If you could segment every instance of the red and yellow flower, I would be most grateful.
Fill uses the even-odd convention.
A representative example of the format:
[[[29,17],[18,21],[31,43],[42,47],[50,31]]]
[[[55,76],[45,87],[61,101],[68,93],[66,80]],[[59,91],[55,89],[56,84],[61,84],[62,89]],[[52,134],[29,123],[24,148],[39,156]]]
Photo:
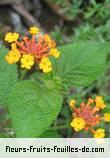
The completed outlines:
[[[10,64],[14,64],[19,62],[20,63],[22,68],[29,69],[31,69],[32,66],[36,64],[37,65],[38,65],[40,70],[41,70],[45,73],[52,71],[52,64],[49,58],[51,56],[56,57],[54,58],[59,58],[60,54],[60,53],[56,47],[56,44],[54,40],[47,34],[41,35],[39,34],[40,30],[40,29],[34,26],[29,29],[29,33],[31,34],[31,38],[27,37],[29,36],[25,36],[20,40],[18,40],[19,36],[19,34],[17,33],[7,33],[5,37],[5,41],[6,41],[13,44],[10,45],[12,46],[11,49],[5,57],[6,61]],[[38,35],[38,38],[36,38],[36,35]]]
[[[89,98],[87,103],[83,102],[81,103],[79,107],[76,107],[75,103],[77,102],[73,99],[71,100],[69,104],[72,110],[72,120],[70,124],[73,129],[77,132],[83,130],[90,132],[94,135],[94,138],[104,138],[105,136],[105,130],[101,128],[100,128],[96,130],[95,129],[96,127],[100,125],[101,121],[110,122],[110,113],[105,113],[103,117],[101,115],[100,110],[103,110],[106,106],[102,97],[100,96],[96,96],[96,98],[94,99]]]

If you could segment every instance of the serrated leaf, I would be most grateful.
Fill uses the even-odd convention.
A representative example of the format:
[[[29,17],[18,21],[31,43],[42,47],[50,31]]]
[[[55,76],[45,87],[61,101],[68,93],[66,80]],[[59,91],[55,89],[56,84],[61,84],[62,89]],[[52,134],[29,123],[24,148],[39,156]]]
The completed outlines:
[[[66,86],[69,88],[72,86],[80,87],[81,86],[86,86],[96,79],[101,73],[104,69],[105,68],[105,64],[106,58],[108,51],[110,51],[110,44],[93,42],[92,41],[90,42],[80,42],[72,44],[67,45],[65,46],[59,47],[59,49],[61,52],[61,57],[57,60],[54,61],[54,71],[55,75],[60,77],[62,81],[62,85],[65,86]]]
[[[10,94],[8,102],[9,108],[10,117],[12,121],[12,124],[16,132],[17,137],[38,137],[45,131],[46,131],[56,117],[58,113],[60,110],[62,103],[62,99],[58,92],[55,91],[55,90],[44,88],[46,87],[41,87],[37,82],[33,81],[30,81],[26,80],[28,81],[23,81],[17,84],[16,85],[12,90]]]
[[[4,58],[8,51],[5,47],[0,47],[0,105],[4,105],[6,104],[6,100],[9,92],[12,87],[14,86],[17,81],[18,76],[17,73],[17,68],[15,64],[14,65],[10,65],[7,63],[6,62]]]

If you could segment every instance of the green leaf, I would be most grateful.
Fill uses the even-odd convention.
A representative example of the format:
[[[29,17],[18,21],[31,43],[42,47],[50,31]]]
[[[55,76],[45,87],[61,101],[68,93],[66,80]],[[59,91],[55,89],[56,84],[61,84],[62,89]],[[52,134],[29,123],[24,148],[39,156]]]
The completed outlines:
[[[103,115],[105,113],[110,113],[110,105],[108,103],[107,106],[103,111]]]
[[[78,87],[82,86],[86,86],[96,79],[101,73],[104,69],[105,68],[105,64],[106,58],[108,51],[110,51],[110,44],[93,42],[89,41],[91,42],[80,42],[72,44],[70,44],[65,46],[59,47],[59,49],[61,52],[61,56],[58,60],[54,60],[54,75],[60,77],[62,81],[62,86],[65,87],[70,88],[71,86]]]
[[[6,105],[6,101],[8,94],[10,90],[15,84],[17,81],[18,76],[17,73],[17,69],[16,65],[10,65],[7,63],[6,62],[4,58],[8,51],[9,50],[4,47],[0,47],[0,105]]]
[[[12,121],[12,124],[16,132],[17,137],[38,137],[45,131],[46,131],[56,117],[60,110],[62,103],[62,98],[57,91],[51,89],[47,89],[47,88],[43,86],[43,87],[35,81],[30,81],[26,80],[28,81],[23,81],[15,85],[10,94],[8,102],[9,108],[10,117]]]
[[[41,138],[61,138],[61,136],[58,132],[57,130],[47,130],[47,131],[43,133],[40,137]]]

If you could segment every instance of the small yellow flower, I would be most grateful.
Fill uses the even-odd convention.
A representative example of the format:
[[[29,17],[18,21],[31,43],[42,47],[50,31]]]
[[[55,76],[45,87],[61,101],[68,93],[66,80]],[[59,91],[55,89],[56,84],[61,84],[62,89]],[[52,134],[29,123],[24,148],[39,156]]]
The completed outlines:
[[[79,131],[83,129],[84,129],[86,124],[84,119],[82,118],[77,118],[79,117],[75,118],[72,120],[71,125],[74,129],[74,130],[78,132]]]
[[[103,119],[105,122],[110,122],[110,113],[105,113]]]
[[[69,106],[73,109],[75,106],[76,100],[72,99],[69,104]]]
[[[52,65],[50,60],[48,59],[50,58],[45,57],[43,59],[42,57],[40,64],[39,63],[39,68],[43,70],[44,73],[48,73],[48,72],[52,71]]]
[[[12,48],[9,52],[5,57],[5,60],[10,64],[14,64],[18,62],[21,56],[20,52],[19,51],[16,46],[16,43],[12,43],[11,46]]]
[[[40,29],[38,27],[34,26],[32,27],[30,27],[29,33],[33,35],[35,35],[39,33],[40,31]]]
[[[44,37],[45,42],[48,44],[49,48],[55,48],[56,44],[57,43],[53,40],[51,38],[48,34],[45,34]]]
[[[94,134],[94,138],[104,138],[105,136],[105,129],[100,128],[96,130]]]
[[[102,97],[103,96],[96,96],[95,100],[96,104],[96,107],[100,109],[98,110],[103,109],[107,106],[104,104],[104,101]]]
[[[17,41],[18,37],[19,39],[19,34],[15,32],[15,33],[10,32],[8,33],[7,33],[5,37],[5,41],[9,42],[9,43]]]
[[[49,43],[53,40],[51,38],[47,33],[46,35],[45,33],[44,38],[47,43]]]
[[[18,62],[20,58],[21,55],[20,55],[19,51],[17,51],[15,52],[11,51],[8,53],[9,54],[5,56],[5,60],[9,63],[7,64],[14,64]]]
[[[60,54],[60,53],[57,48],[51,48],[49,54],[50,55],[56,57],[54,58],[59,58]]]
[[[28,54],[24,54],[21,59],[21,66],[22,68],[31,69],[31,68],[34,64],[34,57],[32,55]]]

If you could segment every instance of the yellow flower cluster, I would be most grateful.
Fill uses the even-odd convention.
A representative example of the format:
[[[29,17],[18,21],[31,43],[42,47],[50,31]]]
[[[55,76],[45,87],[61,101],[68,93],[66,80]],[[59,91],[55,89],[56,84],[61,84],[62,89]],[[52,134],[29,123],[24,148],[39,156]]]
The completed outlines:
[[[28,54],[24,54],[21,59],[21,66],[22,68],[31,69],[31,68],[34,64],[34,57],[32,55]]]
[[[54,42],[48,34],[45,34],[44,37],[45,42],[47,43],[50,48],[54,48],[56,45],[55,40]]]
[[[48,73],[48,72],[52,71],[52,65],[49,59],[50,58],[45,57],[43,58],[42,59],[39,65],[40,69],[42,69],[44,73]]]
[[[5,37],[5,41],[9,42],[10,43],[17,41],[18,37],[19,39],[19,34],[18,33],[14,33],[11,32],[7,33]]]
[[[38,27],[34,26],[32,27],[30,27],[29,33],[33,35],[35,35],[39,33],[40,31],[40,29]]]
[[[103,119],[105,122],[110,122],[110,113],[105,113]]]
[[[59,59],[60,53],[56,47],[56,45],[55,41],[51,39],[51,37],[47,34],[40,36],[39,31],[40,33],[40,29],[38,27],[34,26],[29,28],[29,33],[33,36],[30,38],[26,36],[22,39],[19,41],[18,42],[19,34],[15,32],[15,33],[10,32],[6,34],[4,40],[10,43],[11,43],[11,49],[5,57],[6,61],[10,64],[14,64],[20,62],[22,68],[28,69],[29,70],[35,64],[39,65],[39,67],[44,73],[48,73],[48,72],[52,71],[52,64],[49,58],[49,56],[52,56]],[[35,35],[36,35],[39,34],[38,39],[37,39]]]
[[[103,109],[107,106],[104,104],[104,101],[102,97],[103,96],[97,96],[95,100],[96,103],[96,107],[100,109],[98,110]]]
[[[104,138],[105,136],[105,129],[100,128],[98,129],[94,132],[94,138]]]
[[[49,50],[51,51],[48,53],[56,58],[59,58],[60,54],[61,53],[57,50],[59,49],[53,48]]]
[[[71,125],[74,129],[74,130],[78,132],[79,131],[83,129],[84,129],[84,128],[86,124],[84,119],[82,118],[74,118],[71,123]]]
[[[109,124],[110,120],[110,113],[104,113],[103,117],[102,114],[101,115],[100,110],[102,110],[106,108],[106,105],[105,104],[102,96],[96,96],[96,98],[94,99],[89,98],[87,103],[81,103],[80,107],[76,107],[76,100],[72,99],[71,101],[70,99],[69,105],[73,113],[73,118],[70,124],[73,129],[77,132],[81,131],[82,130],[88,131],[91,132],[94,136],[94,138],[104,138],[105,136],[105,129],[101,128],[99,128],[95,130],[93,129],[95,128],[102,122],[100,121],[108,122]]]
[[[9,50],[9,52],[5,57],[6,61],[10,64],[14,64],[18,62],[21,56],[21,55],[18,49],[17,48],[15,43],[12,43],[11,46],[12,48],[10,52]]]

